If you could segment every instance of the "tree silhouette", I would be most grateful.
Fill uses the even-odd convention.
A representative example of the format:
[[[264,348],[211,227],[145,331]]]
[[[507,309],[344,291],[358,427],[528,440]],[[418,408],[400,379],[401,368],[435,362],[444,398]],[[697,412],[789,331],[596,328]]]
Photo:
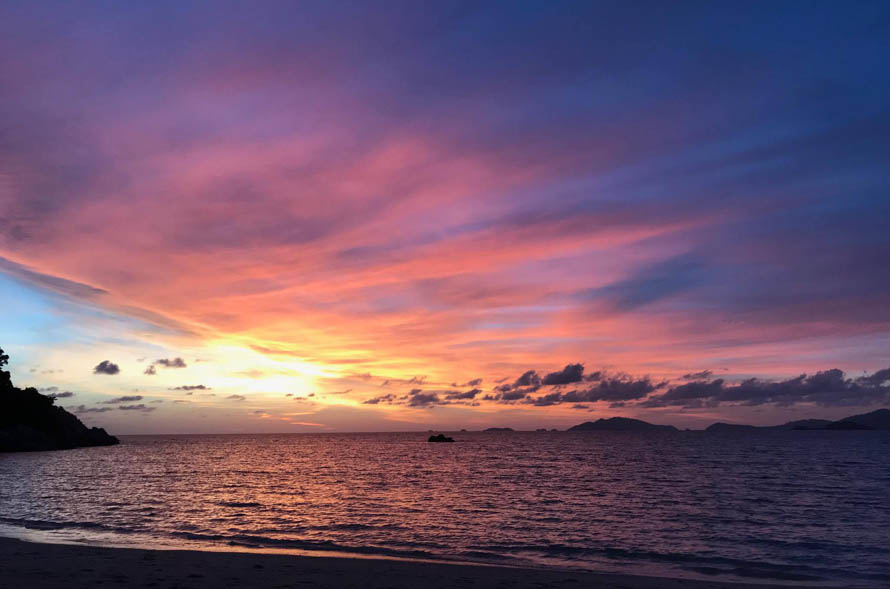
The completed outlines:
[[[8,364],[9,357],[0,347],[0,387],[4,388],[11,387],[11,374],[7,371],[3,370],[3,366]]]

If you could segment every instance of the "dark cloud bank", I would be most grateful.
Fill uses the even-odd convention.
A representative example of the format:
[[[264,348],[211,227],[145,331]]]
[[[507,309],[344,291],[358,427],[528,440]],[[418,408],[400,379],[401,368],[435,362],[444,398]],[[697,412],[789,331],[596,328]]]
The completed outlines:
[[[798,376],[787,380],[774,381],[751,378],[733,384],[721,378],[713,379],[711,371],[706,370],[684,375],[680,384],[663,381],[655,382],[649,376],[635,377],[621,373],[611,374],[601,371],[585,374],[583,364],[568,364],[563,370],[540,375],[534,370],[526,371],[511,383],[500,384],[483,396],[481,389],[436,391],[413,388],[405,395],[388,394],[368,399],[363,403],[372,405],[383,404],[428,407],[446,405],[476,405],[479,400],[498,403],[549,406],[567,403],[578,409],[588,409],[587,403],[608,402],[612,408],[634,406],[644,408],[676,407],[689,408],[716,407],[722,405],[754,406],[768,404],[783,406],[806,403],[824,406],[864,406],[890,402],[890,368],[853,378],[836,368]]]

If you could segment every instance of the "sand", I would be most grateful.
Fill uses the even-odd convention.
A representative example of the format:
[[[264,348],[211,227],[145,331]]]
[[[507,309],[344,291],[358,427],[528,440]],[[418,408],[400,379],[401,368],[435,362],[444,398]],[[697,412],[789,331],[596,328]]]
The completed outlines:
[[[777,587],[781,585],[751,585],[709,581],[680,580],[638,576],[461,564],[433,563],[397,560],[234,552],[221,552],[98,547],[82,545],[33,543],[11,538],[0,538],[0,586],[9,588],[102,587],[190,588],[257,587],[417,588],[430,589],[450,587],[569,588],[590,587],[613,588],[709,588]]]

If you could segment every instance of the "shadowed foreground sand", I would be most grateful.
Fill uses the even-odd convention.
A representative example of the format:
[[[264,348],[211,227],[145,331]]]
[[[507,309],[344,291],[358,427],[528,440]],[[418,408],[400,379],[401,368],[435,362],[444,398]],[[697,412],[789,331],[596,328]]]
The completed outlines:
[[[226,587],[306,587],[417,588],[431,589],[449,587],[541,587],[664,588],[705,588],[779,587],[777,585],[749,585],[704,581],[676,580],[637,576],[452,564],[330,557],[309,557],[275,554],[103,548],[77,545],[41,544],[0,537],[0,585],[11,587],[45,588],[54,587],[135,587],[196,589]]]

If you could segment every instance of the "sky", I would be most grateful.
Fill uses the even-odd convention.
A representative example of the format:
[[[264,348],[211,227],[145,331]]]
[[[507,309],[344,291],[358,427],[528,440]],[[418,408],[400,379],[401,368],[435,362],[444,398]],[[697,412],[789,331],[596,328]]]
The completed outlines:
[[[719,421],[771,424],[809,417],[837,418],[890,405],[890,201],[890,8],[886,2],[590,2],[506,3],[177,2],[4,2],[0,7],[0,338],[17,385],[36,387],[87,422],[120,433],[372,431],[558,427],[618,415],[695,428]]]

